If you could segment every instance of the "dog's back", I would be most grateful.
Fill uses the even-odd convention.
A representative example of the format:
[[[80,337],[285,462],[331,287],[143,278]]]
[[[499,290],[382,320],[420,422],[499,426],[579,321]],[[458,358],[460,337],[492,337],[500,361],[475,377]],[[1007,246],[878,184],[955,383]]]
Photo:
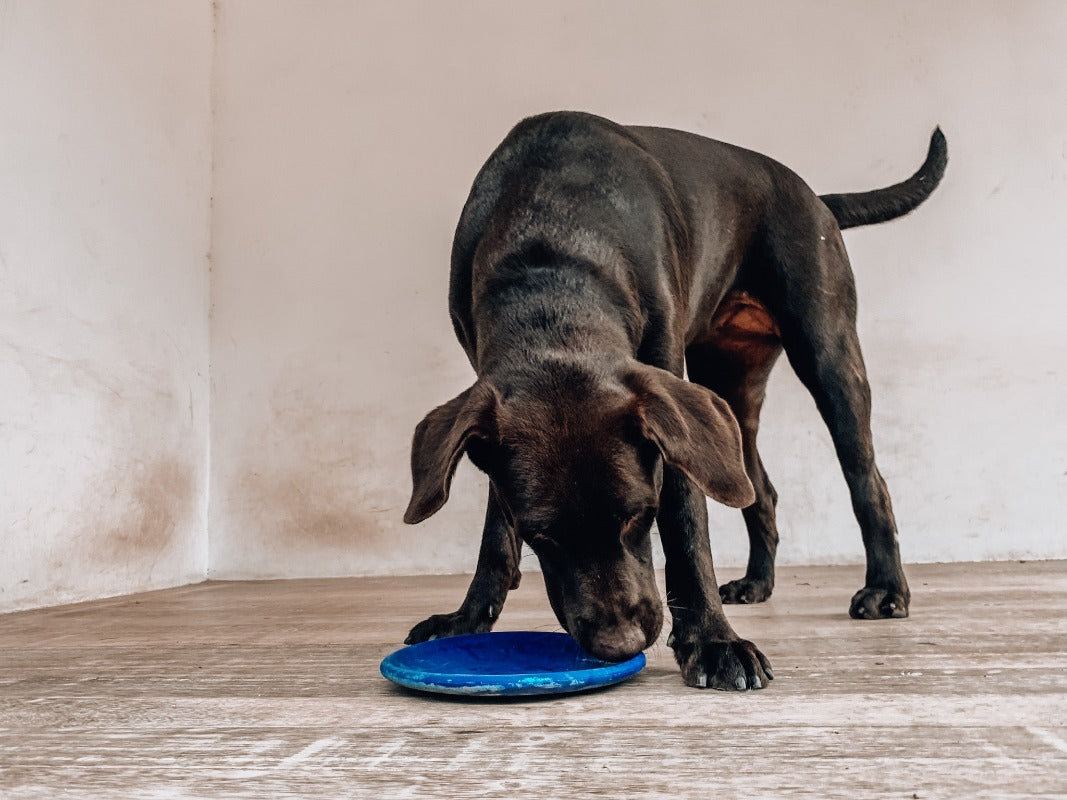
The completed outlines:
[[[517,124],[491,155],[476,178],[456,229],[451,260],[450,311],[457,336],[475,367],[477,345],[471,307],[479,272],[485,275],[508,256],[548,241],[556,253],[620,272],[613,278],[635,285],[653,316],[673,317],[685,329],[710,315],[734,282],[746,259],[759,259],[760,239],[771,227],[799,219],[835,234],[837,228],[876,223],[908,213],[923,202],[939,183],[947,162],[947,148],[940,130],[934,131],[926,161],[914,175],[899,184],[871,192],[817,196],[793,170],[762,154],[702,136],[673,129],[622,125],[588,113],[562,111],[533,116]]]
[[[659,165],[624,127],[595,116],[572,112],[554,112],[520,121],[491,155],[476,178],[456,229],[451,261],[450,309],[457,336],[474,363],[476,346],[471,307],[476,286],[499,262],[540,242],[550,242],[557,255],[585,260],[606,269],[629,262],[654,262],[656,254],[681,242],[682,230],[662,209],[675,205],[669,195],[669,181]]]
[[[552,112],[521,121],[491,155],[476,178],[457,227],[452,256],[450,308],[457,335],[474,364],[477,345],[470,304],[481,280],[508,256],[528,249],[535,242],[550,242],[556,254],[589,262],[602,270],[617,270],[616,281],[635,286],[653,315],[675,316],[676,297],[688,297],[695,308],[710,291],[718,294],[734,278],[749,241],[784,184],[790,183],[817,203],[814,194],[787,168],[760,154],[692,134],[662,128],[626,127],[588,113]],[[720,229],[718,236],[706,236],[704,227],[714,224]]]

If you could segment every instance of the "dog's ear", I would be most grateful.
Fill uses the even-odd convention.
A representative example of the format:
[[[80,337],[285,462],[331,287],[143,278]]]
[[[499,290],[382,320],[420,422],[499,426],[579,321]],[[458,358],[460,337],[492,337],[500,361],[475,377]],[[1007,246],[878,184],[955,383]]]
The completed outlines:
[[[638,419],[644,434],[658,446],[666,462],[684,472],[709,496],[729,506],[743,508],[754,503],[754,490],[745,470],[738,423],[727,403],[708,389],[679,378],[664,370],[643,365],[627,374],[625,382],[636,394]]]
[[[414,524],[426,519],[440,509],[447,500],[454,471],[471,437],[495,438],[498,397],[495,389],[485,381],[479,381],[449,402],[432,410],[417,426],[413,439],[411,461],[413,488],[411,499],[404,516],[404,523]]]

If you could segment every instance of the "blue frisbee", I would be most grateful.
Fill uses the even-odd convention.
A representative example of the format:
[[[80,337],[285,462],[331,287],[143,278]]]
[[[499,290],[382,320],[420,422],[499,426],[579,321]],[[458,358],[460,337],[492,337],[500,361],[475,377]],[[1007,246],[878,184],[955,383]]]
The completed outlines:
[[[607,662],[587,655],[568,634],[549,632],[498,632],[453,636],[420,643],[403,648],[387,656],[381,663],[380,670],[384,677],[402,686],[427,692],[475,696],[514,696],[573,693],[615,684],[632,676],[644,668],[646,661],[643,652],[622,663]]]

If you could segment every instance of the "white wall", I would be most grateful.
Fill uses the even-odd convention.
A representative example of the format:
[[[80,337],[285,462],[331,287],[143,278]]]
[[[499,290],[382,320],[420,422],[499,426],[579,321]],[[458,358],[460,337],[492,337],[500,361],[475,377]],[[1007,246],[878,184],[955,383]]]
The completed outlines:
[[[207,346],[207,259],[209,236],[212,15],[210,2],[58,2],[1,0],[0,5],[0,611],[103,596],[200,580],[206,572]]]
[[[419,528],[402,527],[410,434],[423,413],[467,387],[473,377],[449,326],[445,299],[451,234],[472,178],[492,148],[518,118],[553,108],[587,109],[621,121],[681,127],[764,151],[793,167],[820,192],[862,190],[897,181],[919,166],[934,123],[946,131],[952,158],[943,188],[913,218],[846,234],[860,286],[862,332],[875,395],[875,439],[895,503],[907,560],[1067,557],[1067,393],[1062,242],[1067,196],[1067,75],[1063,67],[1067,6],[1058,2],[667,2],[261,3],[254,0],[221,0],[218,29],[213,367],[212,573],[223,578],[471,570],[475,557],[486,482],[469,466],[460,469],[449,506]],[[846,492],[823,425],[784,360],[773,380],[762,439],[765,462],[781,493],[782,562],[857,562],[863,555]],[[743,563],[747,547],[738,513],[716,509],[713,536],[719,563]]]
[[[1067,7],[1060,3],[810,3],[672,2],[277,3],[219,0],[212,79],[212,6],[206,2],[0,3],[0,611],[198,580],[207,572],[210,521],[212,575],[245,577],[458,571],[473,568],[486,483],[470,466],[461,467],[449,506],[418,528],[403,527],[409,436],[423,413],[466,387],[473,377],[448,324],[445,296],[451,232],[476,169],[512,124],[525,115],[555,108],[587,109],[626,122],[678,126],[761,150],[796,168],[819,191],[861,190],[899,180],[918,166],[935,122],[948,134],[952,161],[944,184],[928,205],[906,220],[846,234],[860,287],[862,335],[875,392],[875,435],[909,560],[1067,556],[1067,386],[1062,303],[1067,287],[1059,242],[1067,208],[1067,79],[1059,52],[1067,34]],[[781,495],[782,562],[853,562],[861,558],[859,538],[828,438],[807,397],[784,363],[773,378],[762,437],[764,458]],[[743,563],[746,543],[738,513],[716,507],[713,534],[719,563]],[[208,246],[214,254],[210,336],[212,429],[208,433]],[[214,156],[214,240],[208,244]],[[212,506],[206,512],[210,438]]]

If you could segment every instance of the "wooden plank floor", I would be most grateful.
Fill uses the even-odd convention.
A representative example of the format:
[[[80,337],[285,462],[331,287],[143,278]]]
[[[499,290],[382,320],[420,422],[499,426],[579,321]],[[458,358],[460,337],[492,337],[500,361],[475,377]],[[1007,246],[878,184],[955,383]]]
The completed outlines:
[[[436,699],[397,689],[379,677],[376,665],[423,615],[454,608],[466,585],[463,577],[216,583],[0,617],[0,798],[367,798],[790,797],[904,798],[1067,797],[1067,561],[909,567],[914,596],[910,620],[853,622],[844,611],[863,574],[860,568],[784,568],[770,603],[730,609],[737,631],[761,644],[778,676],[767,690],[741,695],[686,689],[662,640],[649,653],[649,668],[630,682],[600,692],[547,700],[497,702]],[[530,574],[508,602],[499,629],[557,629],[537,575]]]

